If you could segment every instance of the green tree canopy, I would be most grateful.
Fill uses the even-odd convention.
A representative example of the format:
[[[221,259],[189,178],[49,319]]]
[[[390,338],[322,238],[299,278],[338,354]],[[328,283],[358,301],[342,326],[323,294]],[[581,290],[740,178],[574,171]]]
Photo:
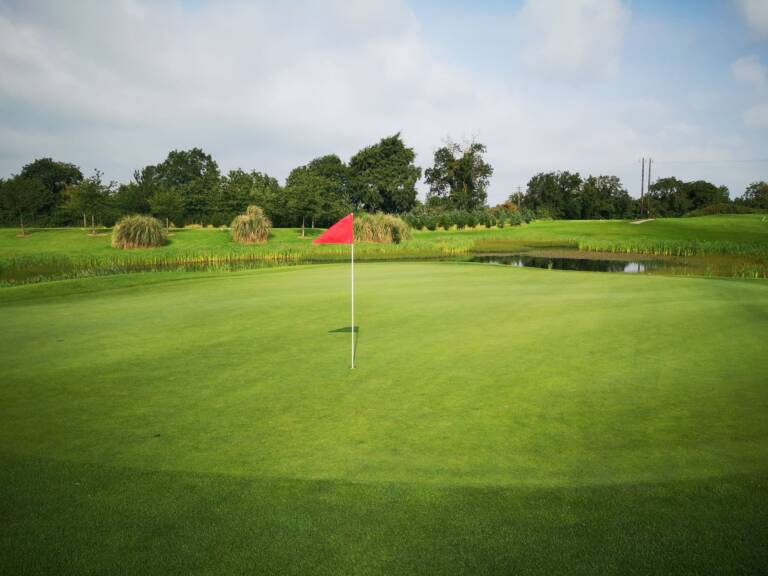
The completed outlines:
[[[486,149],[485,145],[477,142],[471,142],[463,146],[450,142],[435,151],[433,167],[425,170],[425,181],[430,186],[429,197],[447,198],[452,207],[462,210],[474,210],[485,206],[487,198],[486,190],[493,172],[493,167],[483,159]]]
[[[619,178],[615,176],[589,176],[581,185],[578,196],[581,212],[580,219],[595,219],[628,218],[633,216],[633,201],[629,194],[623,187]]]
[[[566,171],[559,172],[538,173],[528,182],[526,193],[522,200],[522,205],[538,213],[546,212],[553,218],[575,219],[581,217],[581,203],[579,199],[579,195],[583,181],[579,173],[573,173]]]
[[[82,215],[84,221],[90,220],[93,228],[97,220],[101,223],[111,225],[116,216],[112,197],[114,192],[115,183],[111,182],[105,185],[102,180],[102,173],[97,170],[93,176],[87,178],[76,184],[67,187],[64,193],[66,197],[66,208],[76,215]]]
[[[184,219],[189,222],[205,223],[210,221],[213,214],[216,195],[220,184],[220,173],[218,165],[211,157],[198,147],[188,150],[172,150],[161,164],[145,167],[135,178],[138,186],[148,186],[148,198],[161,189],[173,189],[180,193],[184,201],[185,212]]]
[[[346,170],[342,162],[334,155],[319,157],[306,165],[294,169],[290,174],[286,182],[285,195],[288,210],[295,223],[304,222],[308,219],[313,223],[329,224],[342,216],[351,209],[346,192]]]
[[[768,209],[768,182],[762,181],[751,183],[746,189],[742,199],[744,203],[752,207],[759,208]]]
[[[18,219],[23,235],[25,232],[25,222],[32,218],[49,204],[51,193],[39,179],[19,175],[2,182],[0,189],[0,206],[12,218]]]
[[[181,193],[176,188],[160,188],[150,197],[148,201],[152,215],[165,221],[166,227],[171,222],[177,225],[182,224],[185,212],[184,199]]]
[[[415,206],[417,194],[415,185],[421,176],[421,169],[414,164],[415,154],[412,148],[406,147],[398,133],[392,136],[384,138],[377,144],[362,149],[350,159],[348,172],[349,186],[349,199],[354,206],[373,212],[380,211],[391,213],[406,212]]]

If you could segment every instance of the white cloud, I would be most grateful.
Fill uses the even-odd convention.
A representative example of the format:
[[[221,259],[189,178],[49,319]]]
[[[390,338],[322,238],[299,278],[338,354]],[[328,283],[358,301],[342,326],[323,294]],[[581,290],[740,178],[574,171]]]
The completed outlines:
[[[755,88],[760,89],[768,86],[768,71],[756,55],[741,57],[731,64],[731,70],[733,77],[738,81],[750,85]]]
[[[619,0],[526,0],[520,12],[520,24],[525,43],[524,56],[528,64],[535,70],[550,76],[564,75],[569,79],[604,77],[616,72],[620,59],[621,46],[626,26],[629,20],[629,9]]]
[[[768,128],[768,102],[763,102],[765,103],[758,104],[750,108],[745,112],[743,117],[746,125],[753,128]]]
[[[758,34],[764,36],[768,36],[768,2],[765,0],[738,0],[738,4],[749,27]]]
[[[381,0],[284,3],[226,1],[213,3],[125,0],[82,0],[76,10],[57,0],[20,2],[14,6],[0,2],[0,177],[19,170],[24,163],[44,155],[78,163],[87,172],[98,166],[108,178],[127,180],[136,168],[161,161],[170,149],[201,146],[218,160],[223,170],[239,167],[264,171],[283,179],[293,167],[330,152],[345,158],[382,137],[401,130],[407,144],[416,148],[418,165],[429,167],[434,149],[446,138],[476,137],[488,146],[488,158],[495,169],[489,199],[497,203],[538,171],[565,169],[619,175],[634,194],[638,180],[636,161],[640,156],[702,158],[727,158],[751,153],[745,146],[683,116],[673,103],[640,94],[607,96],[598,89],[609,82],[574,82],[563,96],[561,83],[540,81],[540,71],[569,79],[603,78],[616,68],[628,12],[619,1],[528,2],[516,22],[528,22],[536,71],[514,70],[502,57],[493,75],[484,77],[469,64],[459,68],[449,56],[434,53],[420,22],[406,4]],[[725,106],[720,102],[703,105],[702,118],[717,116]],[[514,85],[504,82],[514,72]]]

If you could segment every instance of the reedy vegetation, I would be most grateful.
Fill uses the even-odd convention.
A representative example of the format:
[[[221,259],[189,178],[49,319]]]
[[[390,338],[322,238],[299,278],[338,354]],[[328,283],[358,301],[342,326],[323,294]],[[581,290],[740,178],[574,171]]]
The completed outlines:
[[[124,216],[116,225],[112,232],[111,245],[116,248],[124,249],[147,248],[162,246],[165,242],[165,234],[162,226],[158,220],[150,216],[138,215]]]
[[[266,216],[261,208],[254,205],[249,205],[244,214],[239,215],[235,217],[231,224],[231,233],[233,241],[243,244],[251,244],[266,243],[269,237],[272,227],[271,221]]]

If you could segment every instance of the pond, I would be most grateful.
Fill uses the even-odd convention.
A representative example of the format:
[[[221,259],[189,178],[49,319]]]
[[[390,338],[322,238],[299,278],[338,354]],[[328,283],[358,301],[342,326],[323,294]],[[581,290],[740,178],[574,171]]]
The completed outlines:
[[[665,262],[658,260],[643,260],[599,259],[570,257],[536,256],[524,254],[479,254],[470,259],[474,262],[479,262],[513,266],[518,267],[530,267],[559,270],[627,273],[641,273],[662,267]]]

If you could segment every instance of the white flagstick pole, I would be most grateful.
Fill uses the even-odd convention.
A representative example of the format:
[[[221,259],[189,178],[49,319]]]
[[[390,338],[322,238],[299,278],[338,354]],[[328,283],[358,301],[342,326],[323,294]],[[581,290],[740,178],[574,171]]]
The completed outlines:
[[[354,278],[354,239],[351,245],[351,315],[352,319],[351,338],[351,368],[355,369],[355,326],[354,303],[355,299],[354,294],[355,283]]]

